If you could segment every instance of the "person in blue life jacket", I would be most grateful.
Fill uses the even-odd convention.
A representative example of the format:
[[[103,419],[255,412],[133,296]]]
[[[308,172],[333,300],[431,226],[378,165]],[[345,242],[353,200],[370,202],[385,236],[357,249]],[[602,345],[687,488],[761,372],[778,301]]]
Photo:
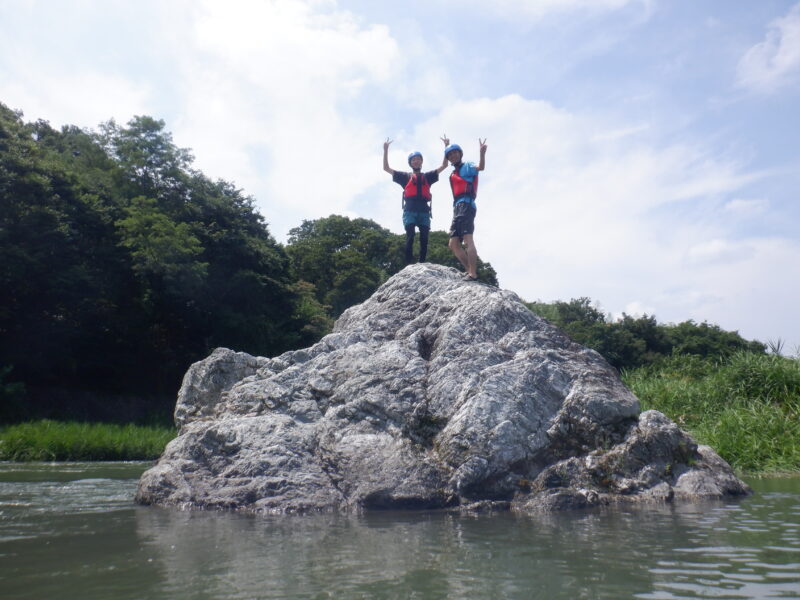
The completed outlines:
[[[388,164],[388,150],[392,140],[387,138],[383,146],[383,167],[386,172],[392,175],[393,181],[403,187],[402,203],[403,217],[403,223],[406,234],[405,261],[407,265],[413,262],[413,245],[417,227],[420,233],[420,243],[419,262],[424,262],[426,258],[432,213],[432,196],[429,187],[439,179],[439,173],[447,167],[446,158],[439,168],[425,173],[421,171],[423,160],[422,154],[416,151],[411,153],[408,158],[408,163],[413,172],[394,171]]]
[[[446,135],[441,138],[445,145],[444,158],[450,162],[454,169],[450,176],[451,187],[453,194],[453,219],[450,230],[449,248],[465,269],[464,279],[470,281],[477,280],[477,266],[478,256],[474,241],[474,222],[476,214],[476,201],[478,185],[478,173],[485,169],[486,139],[479,139],[479,162],[477,166],[470,162],[463,162],[463,152],[460,146],[456,144],[451,144]]]

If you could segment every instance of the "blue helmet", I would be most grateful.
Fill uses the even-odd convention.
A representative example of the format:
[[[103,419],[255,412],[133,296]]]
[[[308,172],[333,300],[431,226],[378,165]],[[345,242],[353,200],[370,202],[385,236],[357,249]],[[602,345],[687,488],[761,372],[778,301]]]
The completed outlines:
[[[461,147],[457,144],[451,144],[445,148],[444,155],[446,158],[450,152],[456,150],[461,151],[463,156],[463,151]]]
[[[413,158],[418,156],[421,158],[422,158],[422,154],[418,151],[416,151],[409,154],[408,159],[409,166]]]

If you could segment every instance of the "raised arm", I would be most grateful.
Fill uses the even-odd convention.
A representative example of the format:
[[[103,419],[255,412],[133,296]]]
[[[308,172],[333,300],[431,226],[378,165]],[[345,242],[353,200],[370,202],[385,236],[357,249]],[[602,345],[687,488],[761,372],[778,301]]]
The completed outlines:
[[[443,155],[443,161],[441,166],[436,169],[437,173],[441,173],[445,169],[448,167],[449,163],[447,159],[446,155]],[[443,141],[445,149],[450,143],[450,141],[446,134],[442,134],[444,135],[440,139]]]
[[[390,168],[388,161],[388,151],[389,145],[393,142],[388,137],[383,145],[383,169],[388,173],[394,175],[394,170]]]
[[[482,141],[479,137],[479,147],[480,147],[479,151],[480,155],[479,164],[477,167],[477,171],[481,171],[485,169],[485,156],[487,148],[486,141],[485,137]]]

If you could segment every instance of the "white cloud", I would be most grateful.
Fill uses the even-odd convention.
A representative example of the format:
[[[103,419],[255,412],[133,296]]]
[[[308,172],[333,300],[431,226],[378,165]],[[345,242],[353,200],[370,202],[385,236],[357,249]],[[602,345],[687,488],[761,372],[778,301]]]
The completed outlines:
[[[734,198],[725,204],[724,210],[733,215],[743,217],[750,217],[759,215],[765,213],[769,208],[770,204],[768,200],[759,198],[755,199],[741,198]]]
[[[56,124],[77,124],[86,128],[98,125],[98,115],[106,115],[102,120],[114,118],[121,122],[126,122],[135,115],[147,113],[153,92],[147,84],[141,84],[113,74],[78,68],[74,71],[66,73],[57,68],[51,70],[45,68],[19,76],[2,87],[3,101],[24,112],[26,120],[42,119],[52,121]]]
[[[740,262],[752,256],[754,251],[748,242],[739,243],[721,239],[710,239],[712,240],[702,241],[688,248],[685,254],[687,263],[693,265],[714,264],[723,263],[727,264]]]
[[[234,2],[230,3],[204,2],[190,15],[193,25],[180,60],[184,102],[183,113],[175,128],[176,138],[194,149],[198,166],[205,172],[228,179],[255,195],[274,232],[280,237],[303,219],[348,212],[351,199],[380,179],[379,162],[383,132],[358,114],[355,103],[366,91],[391,87],[389,66],[397,62],[398,48],[386,27],[379,25],[364,26],[350,13],[337,10],[332,2],[320,6],[296,1],[285,0],[265,3]]]
[[[758,92],[771,93],[797,80],[800,70],[800,4],[796,4],[787,15],[770,23],[765,40],[751,47],[739,61],[737,72],[738,85]]]
[[[653,315],[656,311],[655,306],[647,305],[640,301],[636,300],[630,302],[625,306],[624,313],[635,318],[644,316],[645,315]]]
[[[763,342],[780,339],[787,341],[789,350],[800,344],[800,322],[793,316],[796,311],[797,298],[800,293],[800,279],[793,276],[800,261],[800,245],[794,240],[774,238],[756,238],[746,240],[750,250],[749,254],[741,260],[710,265],[706,268],[688,270],[685,279],[690,289],[708,291],[708,297],[697,302],[688,311],[689,316],[697,320],[709,320],[727,329],[738,330],[746,338],[759,339]]]
[[[91,48],[97,52],[94,61],[86,61],[79,43],[92,39],[91,26],[82,22],[79,16],[82,6],[59,13],[38,2],[30,1],[0,4],[0,101],[24,112],[26,120],[44,119],[59,125],[68,123],[90,128],[111,117],[125,122],[134,115],[146,112],[152,105],[153,89],[147,81],[122,74],[119,68],[102,53],[106,48]]]
[[[484,12],[490,12],[502,17],[514,20],[521,20],[538,21],[553,15],[558,16],[568,14],[590,15],[616,11],[632,6],[641,6],[648,15],[655,5],[655,0],[531,0],[523,2],[516,0],[495,0],[488,2],[481,0],[439,0],[446,4],[450,4],[461,9],[478,9]]]

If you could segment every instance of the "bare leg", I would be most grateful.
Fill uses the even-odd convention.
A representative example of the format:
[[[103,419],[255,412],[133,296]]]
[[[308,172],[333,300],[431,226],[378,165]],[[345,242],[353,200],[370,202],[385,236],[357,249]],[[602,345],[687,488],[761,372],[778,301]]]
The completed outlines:
[[[474,278],[477,278],[477,261],[478,257],[472,234],[465,234],[463,237],[463,241],[465,248],[465,254],[467,259],[467,263],[465,266],[469,275]]]
[[[455,256],[459,261],[467,272],[469,268],[468,265],[468,258],[467,254],[462,247],[461,242],[458,237],[451,237],[449,240],[449,247]]]

